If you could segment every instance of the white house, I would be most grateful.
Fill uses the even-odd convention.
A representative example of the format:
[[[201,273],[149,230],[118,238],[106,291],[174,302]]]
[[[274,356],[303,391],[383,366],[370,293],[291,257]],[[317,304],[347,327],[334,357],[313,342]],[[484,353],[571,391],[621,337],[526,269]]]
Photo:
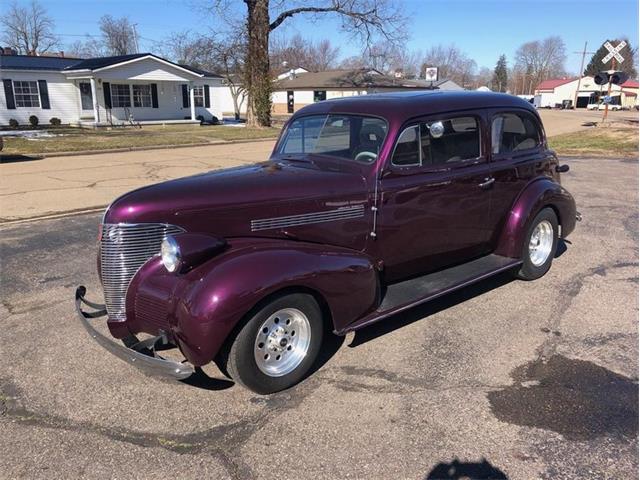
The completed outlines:
[[[283,114],[292,113],[309,104],[327,99],[357,95],[392,91],[437,89],[448,90],[463,90],[453,81],[444,79],[436,82],[428,82],[424,80],[412,80],[386,75],[374,69],[331,70],[316,72],[311,72],[298,68],[280,75],[274,82],[272,97],[272,111],[276,114]]]
[[[585,108],[590,103],[596,103],[599,98],[607,94],[608,85],[597,85],[592,76],[584,76],[578,83],[578,78],[549,79],[542,82],[537,86],[534,92],[534,104],[540,108],[554,107],[561,104],[566,100],[570,100],[576,108]],[[638,93],[638,82],[634,80],[628,80],[621,85],[612,85],[611,93],[614,98],[614,103],[629,107],[633,107],[637,105]]]
[[[221,94],[223,89],[228,90],[218,75],[168,61],[149,53],[142,53],[121,56],[85,59],[13,55],[0,55],[0,75],[3,85],[0,95],[0,125],[8,125],[10,118],[27,125],[30,115],[36,115],[41,124],[48,124],[51,118],[59,118],[63,124],[83,126],[106,126],[126,123],[133,121],[143,124],[162,123],[196,123],[201,115],[206,122],[214,117],[222,118]]]

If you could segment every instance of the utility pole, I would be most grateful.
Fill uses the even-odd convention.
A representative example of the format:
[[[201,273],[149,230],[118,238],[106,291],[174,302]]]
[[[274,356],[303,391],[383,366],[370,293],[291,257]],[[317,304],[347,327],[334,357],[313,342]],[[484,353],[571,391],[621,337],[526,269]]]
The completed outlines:
[[[577,108],[577,100],[583,75],[584,67],[584,63],[586,54],[595,54],[595,52],[587,52],[587,42],[585,41],[584,48],[582,52],[572,52],[575,54],[581,54],[582,56],[580,69],[579,74],[578,82],[574,98],[574,108],[578,109]]]
[[[136,28],[137,24],[132,24],[131,26],[134,40],[135,52],[135,53],[139,53],[139,48],[137,31]]]

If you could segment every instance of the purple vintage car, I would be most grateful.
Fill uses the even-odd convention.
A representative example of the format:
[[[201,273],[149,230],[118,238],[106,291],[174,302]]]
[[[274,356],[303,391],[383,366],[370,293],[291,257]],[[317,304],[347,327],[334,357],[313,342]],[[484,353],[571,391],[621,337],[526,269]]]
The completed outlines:
[[[223,373],[257,393],[268,393],[285,389],[300,381],[312,366],[328,333],[342,335],[507,269],[525,281],[539,278],[549,270],[560,237],[570,235],[580,217],[571,194],[561,186],[559,173],[567,171],[548,146],[538,113],[528,102],[506,94],[467,92],[415,92],[371,95],[319,102],[301,109],[287,122],[268,162],[216,171],[145,187],[119,197],[106,211],[101,225],[98,261],[106,306],[85,300],[86,288],[79,287],[75,296],[78,312],[91,336],[113,353],[145,370],[184,379],[198,367],[215,360]],[[110,334],[123,342],[118,344],[94,329],[95,319],[105,315]],[[161,357],[158,352],[176,345],[186,360],[181,362]],[[82,311],[83,303],[96,311]]]

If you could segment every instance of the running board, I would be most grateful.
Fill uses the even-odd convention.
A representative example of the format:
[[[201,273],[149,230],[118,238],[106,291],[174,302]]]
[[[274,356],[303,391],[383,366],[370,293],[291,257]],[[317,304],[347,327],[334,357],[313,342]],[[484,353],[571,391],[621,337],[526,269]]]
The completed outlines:
[[[520,259],[512,258],[491,254],[466,263],[387,286],[380,305],[375,311],[349,325],[337,334],[343,334],[366,326],[389,316],[459,289],[506,270],[516,267],[522,263]]]

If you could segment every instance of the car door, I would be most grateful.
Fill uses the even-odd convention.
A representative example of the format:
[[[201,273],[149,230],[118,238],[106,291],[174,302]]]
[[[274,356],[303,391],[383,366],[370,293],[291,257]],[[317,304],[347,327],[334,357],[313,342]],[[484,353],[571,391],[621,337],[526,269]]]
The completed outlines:
[[[454,115],[430,117],[406,125],[398,137],[393,153],[381,175],[380,188],[380,201],[376,231],[379,252],[384,264],[385,281],[393,281],[435,270],[471,259],[488,252],[491,233],[486,226],[490,210],[492,179],[489,174],[487,151],[483,150],[482,133],[485,128],[483,116],[475,113],[459,113]]]
[[[488,112],[488,122],[491,126],[491,153],[490,157],[491,173],[495,181],[493,188],[491,209],[488,223],[495,232],[493,242],[497,241],[498,236],[515,200],[526,185],[534,178],[541,175],[551,175],[551,164],[554,156],[544,147],[544,136],[540,121],[531,113],[524,110],[512,109],[510,110],[492,110]]]

